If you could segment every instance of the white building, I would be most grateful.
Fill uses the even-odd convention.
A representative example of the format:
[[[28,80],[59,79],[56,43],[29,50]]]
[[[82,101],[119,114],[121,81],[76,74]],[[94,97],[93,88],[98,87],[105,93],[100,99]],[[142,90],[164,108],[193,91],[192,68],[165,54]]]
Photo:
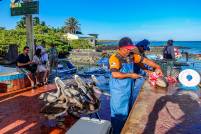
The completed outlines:
[[[88,40],[91,44],[96,45],[96,44],[97,34],[93,34],[91,35],[96,35],[96,36],[87,35],[81,34],[75,34],[67,33],[63,35],[65,39],[70,40],[84,39]]]

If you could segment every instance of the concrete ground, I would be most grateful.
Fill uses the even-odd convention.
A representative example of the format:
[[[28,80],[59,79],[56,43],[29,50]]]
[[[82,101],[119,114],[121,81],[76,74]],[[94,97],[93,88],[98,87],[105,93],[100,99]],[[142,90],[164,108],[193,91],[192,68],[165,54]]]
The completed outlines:
[[[60,126],[56,125],[54,121],[49,121],[40,113],[40,109],[43,105],[43,104],[38,98],[39,95],[44,92],[51,91],[55,90],[55,85],[53,84],[49,84],[49,85],[37,88],[38,89],[33,90],[29,88],[19,90],[7,93],[0,93],[0,134],[25,134],[23,133],[30,134],[62,134],[66,132],[77,120],[77,119],[69,115],[65,117],[65,119],[64,124]],[[110,120],[109,99],[108,97],[102,96],[101,98],[102,102],[101,106],[100,115],[101,118]]]

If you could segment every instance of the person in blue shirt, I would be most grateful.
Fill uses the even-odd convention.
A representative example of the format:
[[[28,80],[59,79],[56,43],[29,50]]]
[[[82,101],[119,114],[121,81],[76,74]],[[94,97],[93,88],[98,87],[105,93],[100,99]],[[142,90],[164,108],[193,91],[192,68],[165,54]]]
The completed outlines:
[[[140,63],[136,64],[136,65],[134,69],[134,73],[142,75],[143,77],[139,79],[134,79],[134,89],[132,95],[133,100],[132,102],[132,106],[135,101],[138,95],[138,94],[142,88],[143,84],[144,84],[145,78],[146,77],[148,72],[152,73],[150,72],[152,71],[148,71],[153,69],[149,66],[145,64]],[[134,45],[138,48],[135,48],[133,53],[136,54],[138,54],[143,57],[146,58],[145,52],[148,51],[150,51],[150,46],[149,48],[150,41],[146,39],[145,39],[141,41]],[[145,71],[146,69],[146,73]]]
[[[135,45],[138,49],[140,55],[144,57],[146,57],[145,53],[146,51],[150,51],[150,46],[149,48],[150,41],[146,39],[143,40],[139,42]]]

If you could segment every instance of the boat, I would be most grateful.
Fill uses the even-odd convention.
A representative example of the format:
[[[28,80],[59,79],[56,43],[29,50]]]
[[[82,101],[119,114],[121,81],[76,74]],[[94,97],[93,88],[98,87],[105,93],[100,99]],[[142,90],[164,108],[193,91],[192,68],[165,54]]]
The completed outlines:
[[[52,70],[52,72],[50,76],[50,80],[53,80],[56,76],[61,78],[62,80],[68,78],[70,78],[72,74],[76,73],[77,69],[71,62],[65,59],[61,59],[60,58],[59,63],[56,68]]]
[[[18,71],[15,67],[9,67],[1,66],[0,64],[0,93],[3,92],[8,92],[21,89],[26,87],[30,86],[30,83],[28,79],[25,74],[23,74],[19,72]]]
[[[87,69],[84,69],[80,71],[77,73],[79,76],[86,77],[91,77],[91,75],[99,76],[103,76],[107,78],[109,78],[110,73],[109,70],[109,69],[102,67],[97,67],[99,66],[95,67],[91,67]]]

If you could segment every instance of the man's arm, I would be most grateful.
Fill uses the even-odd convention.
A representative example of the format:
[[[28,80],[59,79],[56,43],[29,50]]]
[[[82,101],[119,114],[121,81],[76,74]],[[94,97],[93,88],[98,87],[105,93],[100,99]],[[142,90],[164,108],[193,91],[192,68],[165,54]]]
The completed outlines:
[[[149,69],[145,67],[143,63],[138,63],[137,66],[139,66],[142,70],[143,68],[143,72],[144,71],[148,74],[153,73],[153,70],[149,70]]]
[[[145,58],[144,58],[142,62],[144,64],[146,64],[154,69],[154,71],[158,73],[159,74],[163,75],[161,68],[158,64],[149,59]]]
[[[143,64],[147,64],[149,66],[154,68],[155,69],[161,69],[160,66],[151,60],[147,58],[144,58],[142,62]]]
[[[117,56],[111,56],[109,60],[109,64],[110,70],[112,73],[112,77],[115,78],[121,79],[130,78],[136,79],[141,77],[143,77],[139,75],[134,73],[123,73],[119,71],[121,67],[121,64],[118,58],[115,57]]]
[[[147,58],[141,56],[137,54],[134,54],[134,63],[139,64],[146,64],[154,69],[154,71],[160,73],[158,74],[162,74],[162,72],[160,66],[151,60],[150,60]],[[150,73],[149,70],[148,73]]]
[[[32,63],[29,58],[29,62],[25,63],[22,63],[22,55],[19,55],[17,59],[17,66],[19,67],[28,65]]]
[[[130,78],[135,79],[143,77],[144,76],[139,75],[135,73],[128,73],[116,72],[112,72],[112,77],[115,78],[121,79]]]
[[[17,66],[19,67],[24,66],[31,64],[31,61],[30,61],[26,63],[23,63],[17,62]]]
[[[160,69],[160,66],[151,60],[147,58],[141,56],[137,54],[134,54],[134,63],[139,64],[146,64],[151,67],[155,70],[156,69]]]

